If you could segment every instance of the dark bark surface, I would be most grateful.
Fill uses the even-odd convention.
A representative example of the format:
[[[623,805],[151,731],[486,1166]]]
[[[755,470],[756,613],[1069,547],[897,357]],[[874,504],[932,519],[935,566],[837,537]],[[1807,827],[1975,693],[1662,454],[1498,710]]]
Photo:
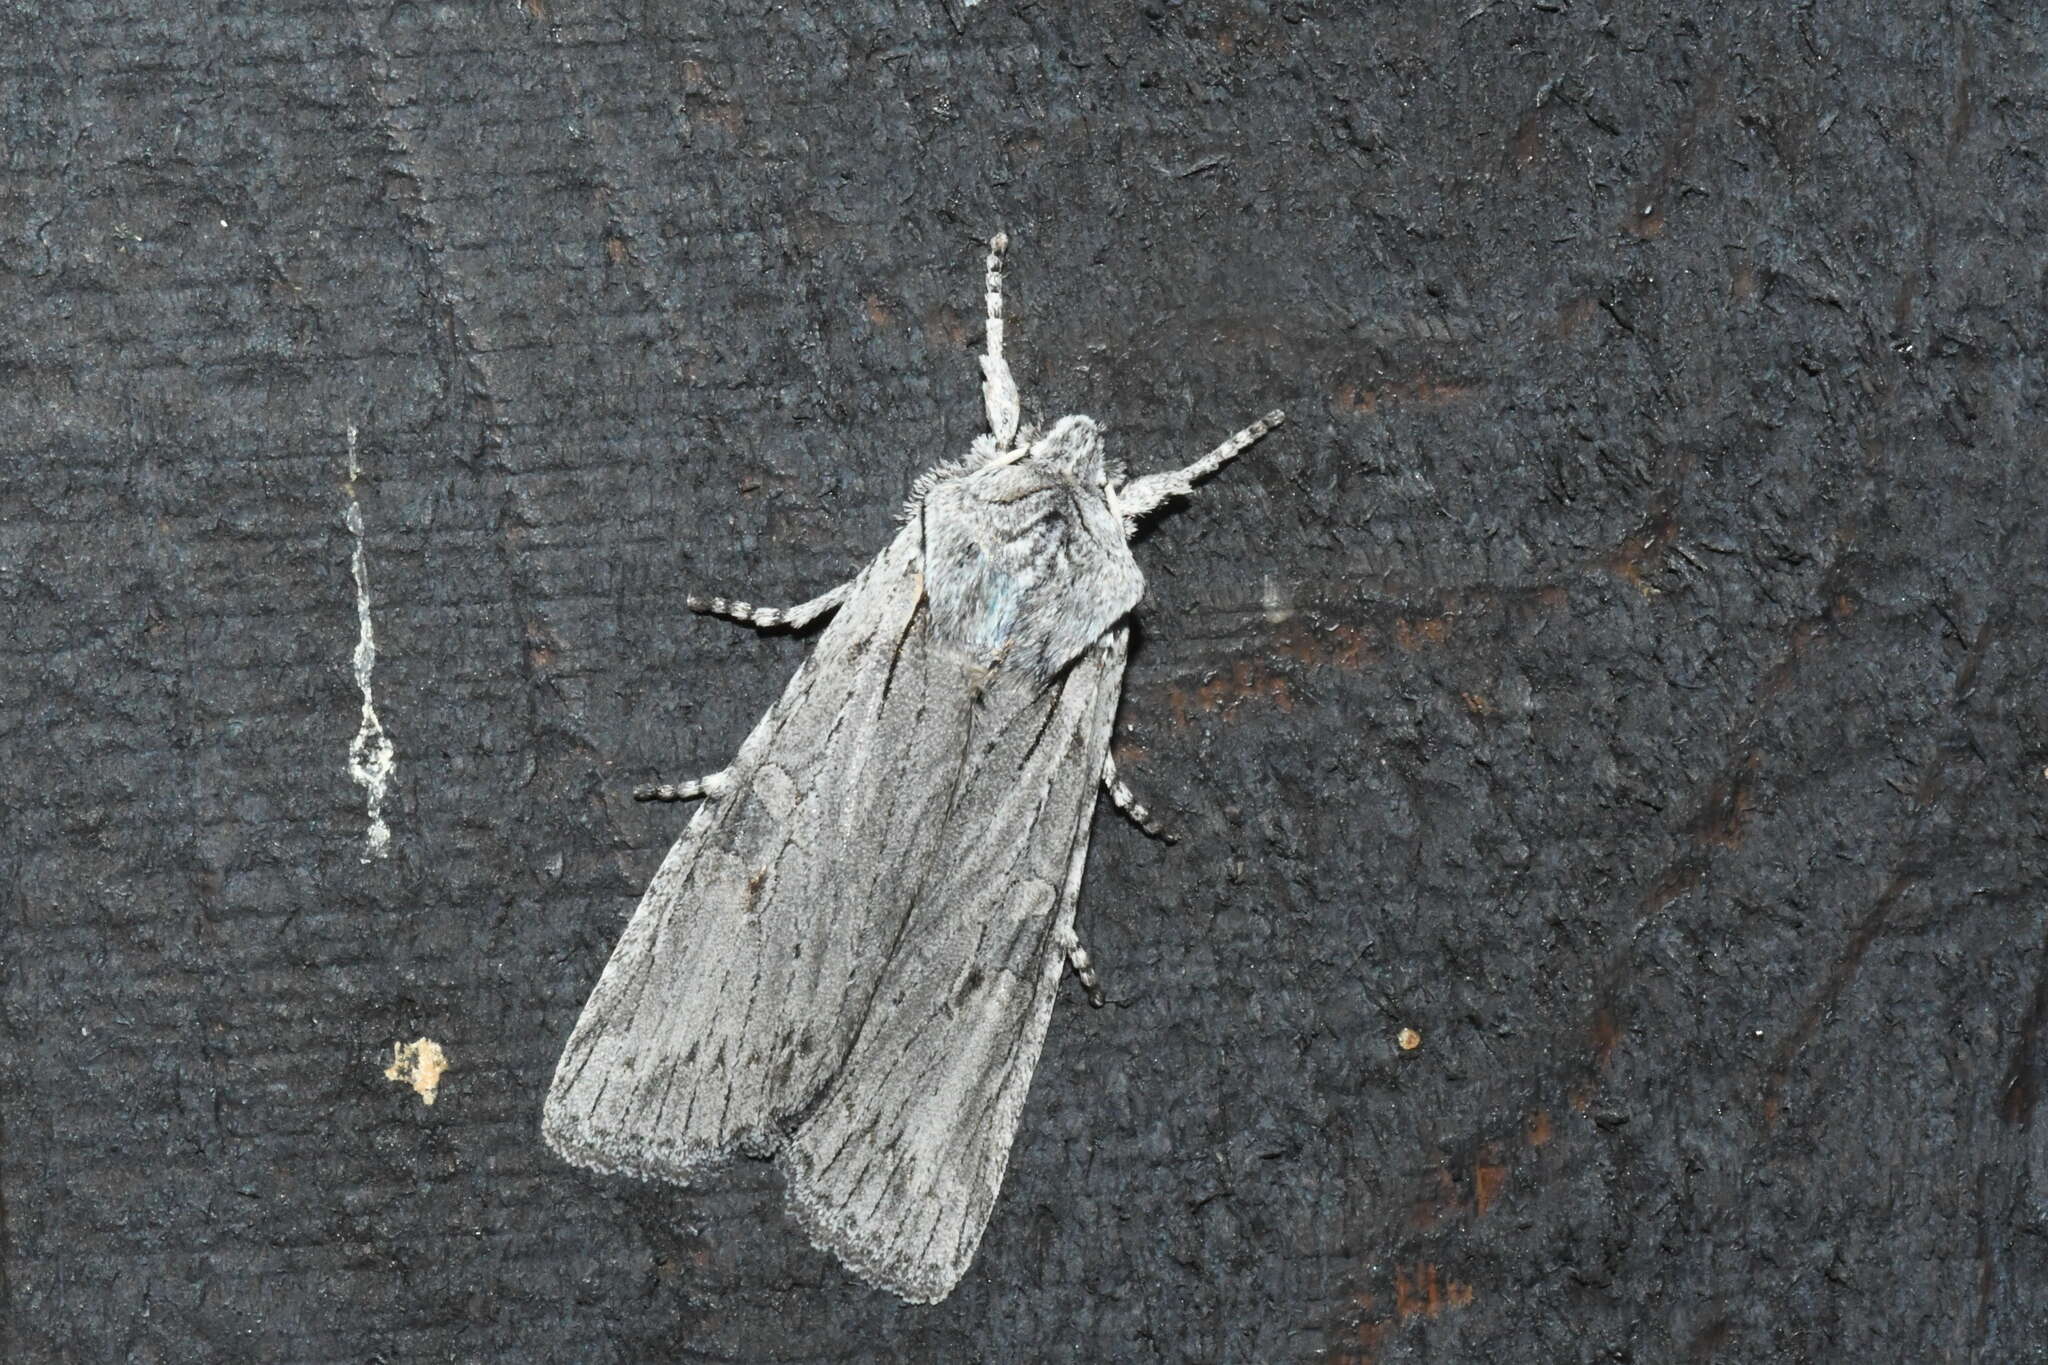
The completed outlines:
[[[2048,1358],[2048,642],[2044,642],[2044,29],[2023,4],[1677,8],[1635,3],[1017,5],[71,4],[14,5],[0,50],[0,594],[7,616],[0,1256],[6,1360],[2010,1361]],[[1011,231],[1011,355],[1033,416],[1093,413],[1140,472],[1182,462],[1269,406],[1291,421],[1140,541],[1148,576],[1117,744],[1126,778],[1184,837],[1164,847],[1102,809],[1079,924],[1114,1003],[1092,1012],[1068,983],[979,1260],[945,1304],[911,1309],[854,1282],[787,1223],[772,1172],[747,1162],[695,1192],[591,1178],[541,1147],[537,1109],[552,1063],[628,912],[686,814],[632,803],[631,786],[718,768],[805,649],[685,613],[686,589],[792,602],[839,581],[885,544],[911,478],[979,431],[979,240]],[[354,492],[376,629],[375,704],[396,749],[389,857],[365,862],[366,798],[347,768],[357,726]],[[428,1036],[451,1058],[434,1106],[382,1075],[394,1043]]]

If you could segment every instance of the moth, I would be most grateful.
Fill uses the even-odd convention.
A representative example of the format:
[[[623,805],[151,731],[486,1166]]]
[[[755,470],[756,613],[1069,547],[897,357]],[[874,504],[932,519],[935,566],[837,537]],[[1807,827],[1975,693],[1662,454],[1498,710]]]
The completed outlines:
[[[944,1299],[969,1265],[992,1211],[1066,961],[1099,1006],[1100,988],[1073,926],[1098,785],[1149,832],[1160,832],[1120,780],[1108,748],[1142,576],[1128,546],[1138,520],[1225,464],[1283,419],[1275,410],[1185,468],[1128,481],[1089,416],[1066,415],[1041,431],[1021,426],[1019,393],[1003,353],[1002,233],[988,244],[983,397],[990,429],[963,458],[918,478],[894,541],[853,579],[790,609],[690,597],[689,608],[761,627],[801,627],[836,610],[805,662],[726,768],[689,783],[640,789],[642,799],[703,799],[641,899],[568,1041],[543,1107],[544,1140],[565,1160],[603,1172],[688,1183],[735,1153],[778,1160],[795,1221],[866,1282],[919,1304]]]

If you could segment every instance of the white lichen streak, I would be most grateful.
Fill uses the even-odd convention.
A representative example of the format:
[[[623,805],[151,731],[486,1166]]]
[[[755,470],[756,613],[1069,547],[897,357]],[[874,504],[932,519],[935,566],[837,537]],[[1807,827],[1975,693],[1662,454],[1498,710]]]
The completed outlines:
[[[395,748],[380,723],[373,700],[372,677],[376,653],[370,606],[363,517],[355,486],[360,473],[356,427],[347,427],[348,472],[346,522],[354,538],[353,565],[360,633],[353,653],[353,672],[362,696],[360,729],[349,746],[348,768],[351,778],[366,790],[368,821],[363,862],[387,856],[391,833],[382,813],[382,805],[395,769]]]
[[[1293,617],[1295,613],[1290,599],[1272,574],[1264,575],[1261,597],[1261,603],[1264,619],[1270,624],[1281,624]]]

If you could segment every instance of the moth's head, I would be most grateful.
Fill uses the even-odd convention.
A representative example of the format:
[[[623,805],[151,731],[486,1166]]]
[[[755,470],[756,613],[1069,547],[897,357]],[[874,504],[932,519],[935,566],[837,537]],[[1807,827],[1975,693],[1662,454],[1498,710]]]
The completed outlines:
[[[1047,472],[1054,473],[1082,488],[1099,486],[1106,478],[1100,426],[1091,418],[1080,414],[1061,418],[1029,444],[1025,459]]]
[[[1021,477],[1043,486],[1065,485],[1076,491],[1093,493],[1122,481],[1122,464],[1105,453],[1101,427],[1086,415],[1063,416],[1039,434],[1026,429],[1023,441],[1011,451],[990,457],[985,468],[1014,467]]]

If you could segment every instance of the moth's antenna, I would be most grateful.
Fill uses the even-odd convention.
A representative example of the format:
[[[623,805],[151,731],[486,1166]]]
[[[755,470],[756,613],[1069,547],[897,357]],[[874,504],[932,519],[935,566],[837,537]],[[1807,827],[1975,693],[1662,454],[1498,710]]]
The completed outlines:
[[[1002,257],[1007,248],[1007,233],[999,232],[990,240],[985,272],[986,329],[986,353],[991,360],[1002,359],[1004,319],[1002,296]]]
[[[1214,472],[1283,421],[1285,412],[1274,410],[1235,434],[1199,460],[1179,470],[1145,476],[1129,483],[1116,496],[1127,522],[1154,510],[1170,497],[1190,495],[1196,481]]]
[[[986,349],[980,363],[984,376],[984,403],[998,453],[1008,453],[1015,443],[1021,415],[1021,404],[1016,384],[1003,354],[1004,317],[1002,295],[1002,257],[1007,245],[1007,233],[999,232],[990,240],[985,273]]]

